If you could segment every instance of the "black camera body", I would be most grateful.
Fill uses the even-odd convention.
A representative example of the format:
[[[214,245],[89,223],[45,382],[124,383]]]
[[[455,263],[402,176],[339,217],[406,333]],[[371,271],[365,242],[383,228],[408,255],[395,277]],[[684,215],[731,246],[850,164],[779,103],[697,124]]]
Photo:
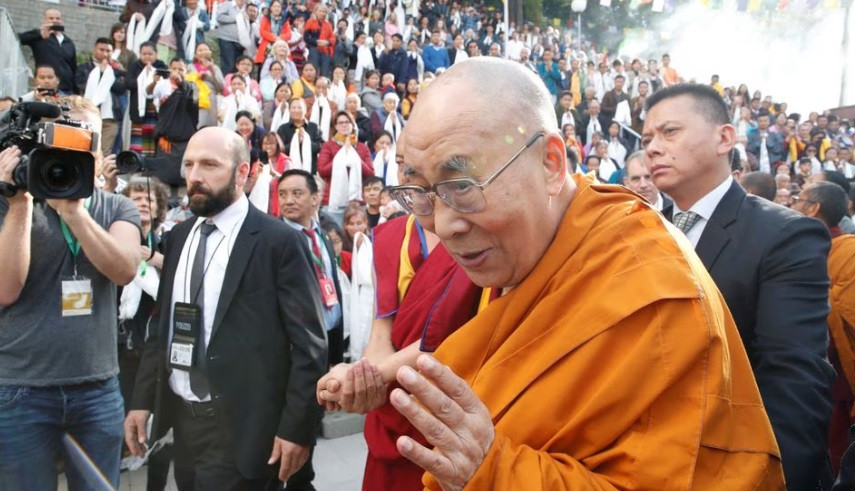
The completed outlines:
[[[22,152],[21,160],[13,173],[13,185],[18,189],[26,189],[35,199],[81,199],[89,196],[94,192],[95,172],[95,162],[92,153],[99,148],[99,134],[93,130],[89,124],[62,116],[62,108],[56,104],[40,102],[18,102],[0,117],[0,150],[16,145]],[[60,118],[52,122],[41,122],[41,118]]]

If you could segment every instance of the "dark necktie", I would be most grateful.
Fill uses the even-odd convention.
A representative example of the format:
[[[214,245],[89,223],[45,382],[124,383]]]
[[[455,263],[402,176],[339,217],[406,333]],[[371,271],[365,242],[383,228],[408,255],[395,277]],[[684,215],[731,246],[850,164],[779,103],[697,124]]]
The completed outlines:
[[[694,226],[701,217],[695,212],[690,211],[686,212],[677,213],[674,218],[674,225],[678,228],[685,234]]]
[[[204,371],[205,367],[206,353],[204,319],[204,287],[205,261],[207,240],[211,233],[217,229],[216,225],[205,220],[199,228],[200,236],[192,266],[190,283],[191,299],[202,311],[202,323],[199,327],[198,345],[195,354],[195,363],[189,374],[191,391],[201,400],[208,396],[210,389]]]

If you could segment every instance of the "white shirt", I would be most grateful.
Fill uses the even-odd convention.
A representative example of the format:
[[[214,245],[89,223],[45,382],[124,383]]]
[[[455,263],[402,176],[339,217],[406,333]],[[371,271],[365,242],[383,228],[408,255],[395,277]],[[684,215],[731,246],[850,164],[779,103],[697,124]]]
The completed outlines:
[[[656,202],[651,204],[654,209],[661,212],[663,208],[664,204],[664,200],[661,193],[656,193],[657,200]]]
[[[61,32],[55,31],[54,35],[56,38],[59,44],[61,45],[64,39],[64,35]]]
[[[728,176],[727,179],[699,200],[688,210],[697,213],[700,217],[694,225],[686,234],[693,247],[696,248],[700,238],[711,216],[726,193],[730,188],[733,181],[732,176]],[[679,213],[683,212],[675,202],[673,208],[673,218]]]
[[[235,241],[248,212],[249,201],[241,191],[239,199],[209,220],[218,228],[209,235],[206,243],[205,272],[203,283],[204,303],[203,320],[205,351],[211,338],[212,329],[226,270]],[[198,230],[206,218],[198,217],[185,243],[175,272],[168,334],[171,345],[172,325],[171,317],[176,302],[193,303],[192,294],[190,290],[190,278],[192,265],[201,235]],[[190,385],[189,372],[173,369],[169,380],[169,384],[174,393],[188,401],[199,402],[199,398],[193,394]],[[210,395],[203,400],[210,401]]]

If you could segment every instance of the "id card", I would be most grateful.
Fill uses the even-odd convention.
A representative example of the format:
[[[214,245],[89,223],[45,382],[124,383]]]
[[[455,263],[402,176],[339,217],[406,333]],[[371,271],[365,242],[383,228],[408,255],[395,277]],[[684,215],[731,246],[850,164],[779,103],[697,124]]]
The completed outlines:
[[[337,295],[334,284],[331,278],[327,277],[319,279],[319,284],[323,300],[326,307],[332,307],[338,303]]]
[[[172,368],[185,371],[189,371],[193,368],[196,351],[199,347],[199,334],[202,327],[202,312],[200,307],[194,304],[176,302],[173,313],[172,339],[169,352],[169,363]]]
[[[61,313],[63,317],[70,316],[92,315],[93,295],[91,281],[87,278],[79,276],[63,278],[61,282]]]

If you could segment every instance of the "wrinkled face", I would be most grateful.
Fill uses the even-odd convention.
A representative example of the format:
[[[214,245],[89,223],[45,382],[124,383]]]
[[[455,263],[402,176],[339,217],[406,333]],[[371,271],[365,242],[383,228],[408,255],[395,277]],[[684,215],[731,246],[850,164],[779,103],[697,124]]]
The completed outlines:
[[[158,213],[157,204],[154,194],[150,194],[144,190],[131,190],[129,197],[137,207],[140,214],[140,220],[145,225],[150,225],[154,217],[156,217]]]
[[[291,101],[290,106],[290,114],[292,122],[301,122],[305,119],[306,107],[305,103],[303,99],[296,99]]]
[[[249,171],[249,162],[243,162],[235,167],[231,160],[233,155],[232,140],[223,138],[222,132],[198,132],[189,140],[183,159],[187,190],[191,211],[198,216],[210,217],[220,212],[235,200],[238,192],[238,187],[243,188]]]
[[[104,43],[96,44],[93,50],[93,57],[97,63],[99,63],[104,60],[110,59],[112,53],[113,47],[109,44]]]
[[[39,88],[52,89],[57,89],[58,85],[58,79],[53,68],[48,66],[46,66],[37,68],[35,75],[35,86]]]
[[[292,175],[282,180],[278,185],[277,189],[280,207],[280,215],[296,223],[305,223],[311,220],[314,215],[314,211],[318,204],[320,197],[320,193],[311,194],[305,177],[300,175]]]
[[[251,72],[253,65],[252,61],[248,59],[243,59],[236,63],[237,72],[243,75],[247,75]]]
[[[363,196],[365,200],[367,205],[371,207],[376,207],[380,206],[380,195],[383,187],[382,183],[378,182],[373,182],[367,186],[363,187]]]
[[[474,283],[481,286],[510,287],[518,285],[530,272],[543,254],[551,239],[542,234],[543,216],[547,208],[548,191],[542,170],[545,153],[544,139],[539,139],[483,191],[485,206],[482,211],[471,213],[458,212],[439,199],[435,200],[433,214],[418,219],[425,228],[437,234],[450,254],[463,268]],[[443,86],[442,93],[434,92],[427,106],[432,109],[413,114],[407,127],[404,151],[406,174],[420,185],[432,185],[448,179],[467,177],[482,183],[522,148],[539,128],[521,128],[519,132],[502,131],[494,125],[486,132],[480,116],[488,112],[494,103],[473,95],[472,87],[464,81]],[[459,123],[459,131],[450,132],[442,126],[449,118]]]
[[[254,128],[254,124],[251,119],[244,116],[239,119],[236,123],[237,132],[241,135],[246,138],[250,136]]]
[[[595,149],[595,153],[602,158],[606,158],[608,155],[608,142],[604,140],[600,140],[596,145]]]
[[[352,240],[357,232],[365,234],[368,230],[368,224],[363,213],[356,213],[348,218],[347,222],[345,224],[345,231]]]
[[[391,115],[396,111],[397,105],[397,101],[391,97],[387,97],[383,99],[383,108]]]
[[[245,90],[246,84],[243,78],[239,76],[233,76],[230,82],[230,87],[233,93],[241,92],[242,94]]]
[[[210,47],[206,44],[198,44],[195,50],[195,58],[198,60],[210,60],[212,53]],[[156,53],[152,49],[151,51],[156,58]],[[142,52],[141,57],[142,59]]]
[[[707,186],[710,181],[717,179],[720,169],[720,158],[730,151],[732,145],[723,140],[722,131],[727,131],[728,136],[733,129],[730,125],[718,126],[701,114],[690,96],[685,95],[663,100],[649,110],[643,128],[642,143],[645,153],[645,165],[650,169],[654,183],[658,189],[670,194],[674,191],[683,188],[690,192]]]
[[[282,59],[288,56],[289,50],[288,46],[285,44],[279,44],[274,47],[274,51],[277,57],[278,58]]]
[[[787,189],[778,189],[775,196],[774,201],[777,204],[784,206],[790,206],[791,202],[791,192]],[[801,209],[804,205],[804,203],[800,201],[795,204],[792,208],[801,212]]]
[[[395,80],[394,76],[395,75],[391,73],[387,73],[382,76],[382,83],[384,86],[388,85],[393,84]]]
[[[591,117],[595,117],[599,115],[600,109],[600,105],[597,101],[592,101],[589,103],[588,110]]]
[[[636,158],[631,160],[625,166],[626,174],[624,181],[625,186],[643,197],[651,204],[658,202],[658,190],[653,182],[649,169],[644,164],[643,159]]]
[[[329,86],[328,82],[324,79],[319,79],[316,83],[316,93],[321,96],[328,97]]]

